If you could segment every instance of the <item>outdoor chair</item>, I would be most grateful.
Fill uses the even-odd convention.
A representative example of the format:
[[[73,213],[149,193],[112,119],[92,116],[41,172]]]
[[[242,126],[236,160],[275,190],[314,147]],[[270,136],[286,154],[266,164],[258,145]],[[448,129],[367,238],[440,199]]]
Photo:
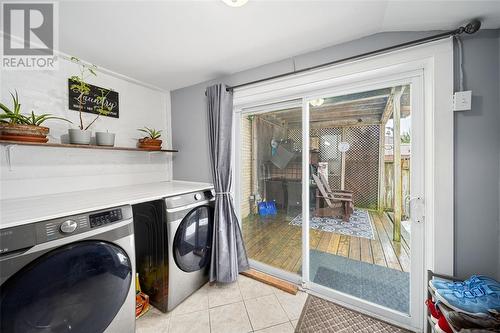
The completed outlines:
[[[353,212],[353,193],[345,190],[332,190],[325,178],[321,175],[312,174],[314,180],[320,193],[316,197],[324,200],[328,207],[321,208],[317,207],[316,212],[317,216],[325,217],[341,215],[344,221],[349,221],[350,217]]]

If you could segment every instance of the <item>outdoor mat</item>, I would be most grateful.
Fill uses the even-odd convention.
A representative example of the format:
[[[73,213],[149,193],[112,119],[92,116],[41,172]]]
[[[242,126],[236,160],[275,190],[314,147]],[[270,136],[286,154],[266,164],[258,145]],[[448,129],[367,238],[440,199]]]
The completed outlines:
[[[356,332],[376,333],[379,332],[387,333],[398,332],[411,332],[397,327],[343,307],[317,297],[309,295],[307,299],[296,327],[295,333],[316,333],[337,332],[341,333]]]
[[[314,250],[310,250],[310,274],[314,282],[326,287],[384,306],[407,314],[409,310],[409,291],[410,287],[409,278],[409,273],[400,271],[331,254]]]
[[[370,239],[374,239],[374,235],[372,223],[368,211],[363,209],[355,208],[353,213],[348,221],[343,221],[341,217],[310,217],[310,228],[322,231],[336,233],[350,236],[361,237]],[[302,215],[300,214],[293,219],[289,224],[291,225],[300,226],[302,225]]]

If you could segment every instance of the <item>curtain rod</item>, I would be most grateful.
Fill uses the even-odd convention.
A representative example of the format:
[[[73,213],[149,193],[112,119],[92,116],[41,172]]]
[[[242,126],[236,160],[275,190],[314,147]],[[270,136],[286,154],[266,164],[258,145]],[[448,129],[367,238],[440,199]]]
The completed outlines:
[[[265,78],[240,84],[226,88],[227,91],[231,91],[237,88],[279,78],[285,77],[291,75],[305,72],[346,62],[366,58],[372,56],[379,55],[391,51],[419,45],[453,36],[461,35],[462,33],[473,34],[479,30],[481,26],[481,21],[474,19],[465,25],[453,30],[411,41],[383,48],[349,57],[313,66]]]

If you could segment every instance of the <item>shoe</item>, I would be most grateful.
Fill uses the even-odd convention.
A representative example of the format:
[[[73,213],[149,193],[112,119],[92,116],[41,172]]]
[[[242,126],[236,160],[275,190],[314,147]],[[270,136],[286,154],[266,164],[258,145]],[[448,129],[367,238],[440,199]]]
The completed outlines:
[[[490,312],[496,312],[500,311],[500,285],[497,283],[490,285],[486,283],[477,286],[469,290],[462,290],[440,289],[436,290],[435,295],[436,299],[440,301],[453,310],[466,313],[475,316],[487,316]]]
[[[431,321],[435,324],[437,323],[442,314],[436,307],[434,302],[430,299],[429,299],[425,301],[426,306],[427,304],[428,312],[430,313],[431,317]]]
[[[497,332],[500,332],[500,317],[496,318],[494,316],[482,317],[473,316],[463,313],[455,311],[450,311],[447,315],[448,320],[450,325],[464,329],[477,329],[489,330]]]
[[[500,286],[499,282],[493,279],[486,276],[478,275],[473,275],[468,279],[464,281],[451,281],[438,278],[431,279],[429,282],[429,286],[435,291],[439,289],[448,289],[461,291],[462,290],[469,290],[475,287],[484,283],[491,284],[496,284]]]
[[[434,330],[435,328],[436,332],[443,333],[453,333],[453,331],[450,326],[446,320],[447,319],[443,316],[441,316],[436,324],[435,326],[434,324]]]
[[[453,333],[453,331],[450,326],[446,320],[447,319],[443,316],[441,316],[437,323],[435,325],[435,331],[441,333]]]

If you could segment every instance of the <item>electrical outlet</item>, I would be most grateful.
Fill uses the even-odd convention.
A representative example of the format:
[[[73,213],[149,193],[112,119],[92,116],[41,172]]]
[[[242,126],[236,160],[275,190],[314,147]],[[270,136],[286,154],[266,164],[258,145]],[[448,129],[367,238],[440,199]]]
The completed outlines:
[[[461,91],[459,92],[455,92],[454,97],[454,111],[462,111],[471,110],[472,91]]]

